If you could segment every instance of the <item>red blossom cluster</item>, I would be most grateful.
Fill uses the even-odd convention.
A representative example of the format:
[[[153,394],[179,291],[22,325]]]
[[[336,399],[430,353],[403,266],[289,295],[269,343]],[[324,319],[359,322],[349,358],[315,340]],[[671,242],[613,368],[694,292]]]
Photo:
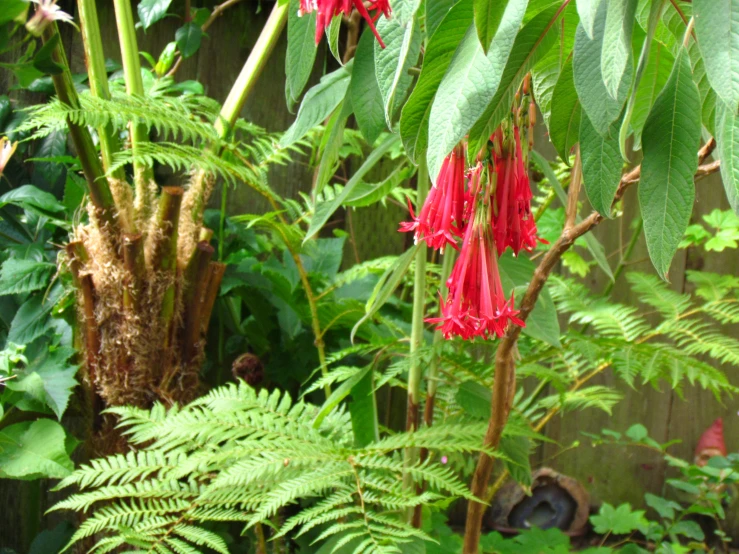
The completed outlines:
[[[361,0],[300,0],[299,16],[316,11],[316,33],[315,38],[316,44],[320,43],[324,31],[330,24],[333,17],[343,14],[349,16],[355,7],[359,13],[367,22],[380,45],[384,48],[385,45],[375,27],[376,20],[382,15],[390,18],[391,11],[389,0],[371,0],[366,4]]]
[[[498,257],[509,247],[516,256],[521,250],[531,251],[540,240],[531,211],[532,196],[519,129],[515,124],[499,128],[491,138],[492,146],[490,155],[480,157],[476,165],[467,170],[465,148],[461,144],[445,159],[437,179],[417,217],[409,205],[412,221],[400,223],[400,232],[414,232],[415,241],[423,240],[432,248],[443,251],[447,244],[460,251],[447,285],[449,293],[446,299],[441,298],[441,316],[425,320],[437,324],[446,339],[458,336],[464,339],[502,337],[510,323],[524,327],[524,322],[518,318],[513,297],[506,300],[498,268]],[[456,241],[463,236],[461,250]]]

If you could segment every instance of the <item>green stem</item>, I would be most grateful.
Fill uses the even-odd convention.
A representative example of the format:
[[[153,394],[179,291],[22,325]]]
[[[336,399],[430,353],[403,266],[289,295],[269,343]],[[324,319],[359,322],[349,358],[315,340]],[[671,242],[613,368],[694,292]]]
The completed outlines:
[[[276,44],[287,20],[288,2],[283,5],[276,3],[259,37],[226,99],[215,124],[215,128],[220,138],[225,139],[238,118],[245,102],[257,81],[260,74],[269,59],[270,55]],[[185,203],[191,210],[191,217],[194,222],[199,223],[202,214],[208,201],[210,187],[206,186],[207,176],[203,171],[199,171],[193,178],[188,192],[189,200]],[[221,144],[211,144],[208,148],[213,152],[220,152]]]
[[[246,100],[256,83],[258,78],[279,38],[287,20],[288,8],[288,2],[282,4],[278,2],[274,7],[247,60],[229,93],[222,107],[219,118],[215,125],[217,131],[222,139],[226,137],[230,129],[236,121]]]
[[[415,265],[410,348],[410,365],[409,370],[406,427],[406,432],[412,432],[418,429],[420,420],[419,413],[421,375],[422,371],[420,353],[423,346],[425,307],[427,246],[423,242],[416,253]],[[427,167],[424,159],[419,164],[417,179],[417,198],[416,202],[419,210],[426,198],[429,188],[429,181]],[[413,465],[417,458],[417,450],[413,448],[407,448],[404,454],[405,463],[406,467]],[[410,488],[412,484],[412,476],[406,472],[403,477],[403,481],[406,488]],[[408,518],[412,518],[413,510],[409,510]]]
[[[91,93],[94,97],[110,101],[110,94],[105,63],[103,46],[95,0],[78,0],[78,12],[80,20],[80,27],[82,34]],[[113,163],[113,154],[120,150],[120,141],[111,124],[98,128],[100,147],[104,168],[107,172]],[[113,174],[117,179],[125,180],[125,174],[121,167]]]
[[[603,292],[603,296],[606,297],[610,295],[619,277],[624,270],[626,263],[630,258],[643,230],[643,219],[638,217],[636,229],[635,228],[629,243],[613,274],[613,280],[609,282]]]
[[[67,119],[67,125],[77,154],[80,159],[82,170],[88,186],[91,201],[99,213],[100,223],[108,228],[110,237],[118,237],[118,223],[115,202],[91,136],[87,128],[74,123]],[[52,76],[52,81],[60,102],[75,109],[80,108],[79,99],[72,78],[66,54],[59,39],[52,55],[55,62],[64,68],[62,72]],[[53,24],[46,27],[42,36],[44,43],[59,37],[57,25]]]
[[[113,0],[119,37],[124,75],[127,93],[132,96],[143,96],[144,92],[138,48],[132,9],[130,0]],[[153,202],[151,197],[149,184],[153,179],[153,173],[152,168],[143,163],[136,155],[137,151],[143,143],[148,142],[148,133],[145,125],[131,122],[131,144],[134,154],[134,176],[136,193],[135,206],[137,215],[143,219]]]

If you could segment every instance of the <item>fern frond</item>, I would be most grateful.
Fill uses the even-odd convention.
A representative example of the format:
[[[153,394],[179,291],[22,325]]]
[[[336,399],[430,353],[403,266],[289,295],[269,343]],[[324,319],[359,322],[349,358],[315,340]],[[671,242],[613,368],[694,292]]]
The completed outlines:
[[[669,289],[666,283],[654,275],[649,275],[637,272],[629,272],[626,277],[631,286],[639,295],[640,301],[653,307],[659,311],[666,318],[676,318],[691,306],[691,299],[689,295],[681,294]]]

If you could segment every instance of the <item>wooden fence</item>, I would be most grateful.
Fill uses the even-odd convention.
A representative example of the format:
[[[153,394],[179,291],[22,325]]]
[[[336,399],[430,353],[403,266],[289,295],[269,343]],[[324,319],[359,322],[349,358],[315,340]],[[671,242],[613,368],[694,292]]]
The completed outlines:
[[[590,448],[582,432],[598,433],[604,428],[624,430],[637,421],[646,426],[651,436],[659,441],[682,440],[672,450],[675,455],[689,459],[700,434],[718,416],[724,416],[727,445],[730,451],[739,449],[739,418],[737,401],[727,398],[722,406],[711,394],[696,387],[686,386],[681,397],[664,385],[661,391],[639,386],[631,390],[611,374],[604,373],[595,384],[613,385],[624,393],[624,399],[615,408],[611,416],[595,411],[568,413],[551,421],[544,432],[557,443],[542,447],[535,455],[534,463],[548,465],[577,478],[588,487],[596,501],[642,505],[644,492],[660,493],[670,473],[660,455],[649,450],[603,446]],[[231,8],[210,29],[199,51],[181,65],[177,79],[196,79],[205,85],[207,93],[218,101],[223,101],[267,18],[272,4],[246,0]],[[43,492],[47,484],[0,481],[0,547],[12,547],[20,554],[26,552],[35,529],[46,526],[48,518],[39,524],[42,512],[54,501]],[[245,118],[272,131],[286,130],[294,116],[287,109],[284,99],[284,63],[286,43],[283,35],[242,113]],[[356,210],[351,219],[359,259],[364,260],[383,254],[397,254],[403,250],[406,237],[396,232],[398,222],[406,215],[396,207],[378,207]],[[680,250],[673,263],[669,278],[675,290],[686,291],[685,271],[695,269],[735,274],[739,271],[739,258],[735,250],[708,256],[693,250]],[[604,222],[594,231],[610,256],[613,267],[630,236],[628,225],[640,212],[633,187],[624,199],[625,217]],[[281,194],[291,197],[310,189],[312,172],[301,163],[272,170],[270,183]],[[714,209],[728,207],[719,176],[714,175],[698,182],[694,220]],[[172,38],[181,21],[170,17],[146,33],[138,30],[139,46],[156,57]],[[112,2],[101,0],[98,4],[106,57],[120,61]],[[245,187],[229,190],[228,206],[233,213],[263,211],[266,207],[256,195]],[[84,59],[79,35],[67,29],[65,35],[73,70],[84,71]],[[643,237],[634,251],[629,269],[651,272]],[[601,271],[594,271],[587,281],[593,291],[601,291],[608,283]],[[622,276],[616,288],[615,298],[626,303],[634,299]],[[325,44],[320,47],[312,82],[318,82],[326,57]],[[536,148],[553,159],[554,151],[542,132]],[[9,76],[0,74],[0,94],[12,84]],[[560,450],[579,440],[583,446],[556,455]],[[68,12],[74,12],[73,1],[65,0],[59,3]],[[31,513],[39,513],[39,521],[29,520]],[[739,376],[732,374],[729,378],[739,386]],[[734,536],[739,536],[739,525],[733,525]],[[183,9],[182,2],[175,2],[174,9]]]

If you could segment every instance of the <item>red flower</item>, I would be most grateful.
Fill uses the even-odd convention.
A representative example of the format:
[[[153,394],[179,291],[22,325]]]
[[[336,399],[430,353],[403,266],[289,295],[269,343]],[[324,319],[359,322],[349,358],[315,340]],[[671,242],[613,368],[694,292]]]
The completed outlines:
[[[499,256],[510,246],[516,256],[521,250],[530,251],[534,249],[538,241],[545,242],[538,238],[536,226],[531,210],[532,195],[523,155],[518,127],[513,127],[514,143],[505,140],[502,129],[498,129],[492,138],[495,144],[493,151],[496,179],[494,198],[495,204],[492,221],[496,246]]]
[[[414,232],[416,244],[419,240],[425,240],[430,248],[438,249],[443,252],[448,243],[457,250],[457,238],[462,236],[464,232],[465,212],[465,154],[463,146],[458,146],[444,161],[436,182],[431,188],[418,217],[414,213],[409,201],[409,208],[412,221],[400,223],[399,231],[404,232]]]
[[[441,299],[441,318],[427,318],[427,322],[439,324],[438,328],[447,339],[457,335],[466,340],[476,337],[489,338],[495,336],[501,337],[506,331],[509,321],[523,327],[525,323],[517,317],[518,312],[514,307],[514,299],[506,300],[501,284],[488,210],[489,206],[482,200],[475,208],[476,213],[467,227],[460,255],[456,262],[448,282],[449,294],[446,301]]]
[[[333,17],[341,14],[350,15],[354,7],[367,22],[380,45],[384,48],[384,43],[376,29],[374,23],[381,16],[390,17],[391,11],[389,0],[370,0],[368,9],[361,0],[300,0],[299,16],[315,11],[317,13],[315,43],[319,43],[325,30],[330,24]],[[370,11],[376,12],[371,16]]]

